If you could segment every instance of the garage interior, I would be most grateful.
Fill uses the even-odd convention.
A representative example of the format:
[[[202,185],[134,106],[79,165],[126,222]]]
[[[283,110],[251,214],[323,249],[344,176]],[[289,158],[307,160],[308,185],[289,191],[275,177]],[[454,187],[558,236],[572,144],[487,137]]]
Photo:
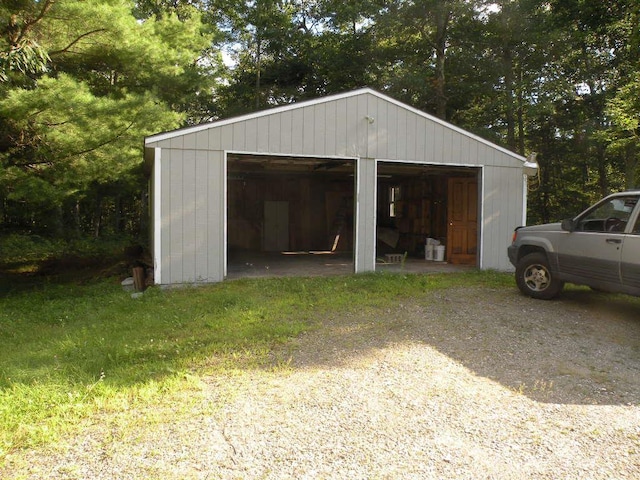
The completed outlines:
[[[292,275],[305,276],[353,273],[354,237],[355,160],[239,154],[227,154],[227,278]],[[447,246],[449,178],[467,178],[477,185],[479,168],[472,168],[378,162],[376,270],[422,272],[452,270],[476,265],[475,258],[464,266],[445,262],[425,261],[425,241],[429,237]]]

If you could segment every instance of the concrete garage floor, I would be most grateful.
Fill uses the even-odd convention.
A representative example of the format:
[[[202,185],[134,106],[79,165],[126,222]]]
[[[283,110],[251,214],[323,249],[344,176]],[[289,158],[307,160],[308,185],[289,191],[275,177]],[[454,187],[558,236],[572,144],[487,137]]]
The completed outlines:
[[[267,277],[344,275],[354,273],[352,254],[339,252],[284,252],[280,253],[250,252],[234,252],[229,254],[227,279]],[[472,270],[476,267],[463,265],[452,265],[445,262],[435,262],[417,258],[407,258],[403,265],[399,263],[386,263],[379,260],[376,264],[376,272],[396,272],[421,273],[454,272]]]

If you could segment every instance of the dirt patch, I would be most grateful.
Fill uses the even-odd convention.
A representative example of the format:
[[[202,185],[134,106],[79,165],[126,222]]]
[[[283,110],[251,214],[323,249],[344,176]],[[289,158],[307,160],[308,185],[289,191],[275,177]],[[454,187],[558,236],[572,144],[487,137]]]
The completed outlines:
[[[172,415],[171,407],[157,412],[136,412],[137,425],[124,425],[117,415],[107,415],[88,424],[85,432],[53,450],[18,452],[8,460],[2,478],[160,478],[168,479],[305,478],[364,478],[629,479],[640,478],[640,303],[631,298],[598,294],[583,290],[568,290],[557,302],[536,301],[522,296],[514,289],[448,289],[407,300],[382,311],[375,309],[319,320],[317,328],[297,339],[294,345],[274,352],[274,369],[201,379],[201,389],[187,414]]]

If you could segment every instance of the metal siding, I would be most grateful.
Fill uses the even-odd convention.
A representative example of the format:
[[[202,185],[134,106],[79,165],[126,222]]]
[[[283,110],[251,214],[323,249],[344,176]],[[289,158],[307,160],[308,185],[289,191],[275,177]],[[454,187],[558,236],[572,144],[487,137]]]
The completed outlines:
[[[238,145],[238,149],[249,151],[257,151],[258,143],[258,126],[257,119],[251,119],[244,122],[245,131],[244,134],[244,142],[242,145]],[[234,136],[234,148],[236,139],[237,140]]]
[[[217,128],[212,128],[207,131],[209,132],[208,139],[209,139],[208,148],[210,150],[216,150],[223,149],[222,140],[222,134],[224,127],[215,127]]]
[[[356,250],[355,267],[357,273],[375,271],[376,212],[376,160],[367,158],[360,158],[357,162],[357,175],[358,189],[357,193],[356,232],[356,237],[358,246]]]
[[[162,284],[166,284],[170,283],[171,276],[170,249],[170,234],[171,230],[169,220],[169,214],[171,205],[170,186],[170,151],[167,149],[163,149],[163,158],[161,168],[161,188],[162,195],[159,208],[162,213],[162,217],[155,220],[160,223],[160,235],[158,241],[161,247],[160,253],[158,257],[162,272]]]
[[[433,158],[436,163],[446,163],[444,160],[444,134],[445,136],[444,128],[440,125],[435,124],[435,128],[433,137]]]
[[[452,162],[460,164],[464,163],[463,152],[463,146],[467,144],[466,139],[460,138],[460,134],[454,134],[451,136],[450,153],[450,157]]]
[[[416,115],[410,115],[407,117],[406,130],[406,153],[405,153],[407,160],[415,161],[417,158],[416,151],[417,153],[417,122],[419,121],[419,117]]]
[[[484,268],[494,268],[496,261],[496,255],[495,246],[496,236],[492,229],[496,228],[499,220],[496,216],[496,208],[499,208],[499,194],[498,190],[499,183],[496,182],[494,176],[496,172],[494,167],[486,167],[484,170],[484,195],[482,201],[482,247],[482,260]]]
[[[357,98],[348,98],[346,104],[346,123],[345,127],[346,139],[346,148],[345,155],[350,156],[358,156],[358,146],[359,142],[358,131],[358,126],[354,119],[357,118],[358,110],[358,103]]]
[[[165,147],[161,142],[191,135],[198,132],[241,125],[257,119],[272,118],[290,113],[335,103],[339,105],[345,103],[349,105],[345,115],[349,120],[350,125],[361,120],[352,116],[355,111],[351,107],[355,104],[366,105],[365,111],[361,109],[358,115],[377,114],[379,122],[383,116],[380,111],[383,104],[389,112],[389,116],[398,117],[397,113],[402,111],[408,120],[418,122],[418,118],[426,121],[433,133],[442,133],[446,130],[456,142],[471,143],[476,142],[502,153],[508,157],[510,166],[522,166],[526,159],[499,146],[490,143],[476,135],[472,134],[432,116],[368,88],[358,90],[290,105],[285,105],[268,110],[256,112],[239,117],[198,125],[185,129],[162,133],[145,138],[145,142],[148,147],[158,146]],[[348,147],[344,154],[366,156],[364,151],[352,147],[359,146],[362,138],[356,133],[353,137],[347,137]],[[241,143],[242,132],[235,130],[235,141],[221,146],[222,149],[242,151],[246,150]],[[390,151],[388,155],[376,155],[391,160],[395,159],[404,160],[403,155],[399,156]],[[397,126],[389,122],[389,132],[391,136],[398,135]],[[184,148],[178,143],[182,140],[176,140],[170,144],[173,148]],[[222,141],[230,136],[221,134]],[[378,136],[384,133],[381,126]],[[342,113],[338,113],[336,118],[340,118]],[[434,152],[438,157],[438,149]],[[293,149],[297,154],[300,150]],[[369,152],[368,157],[374,157]],[[369,147],[373,144],[364,144]],[[433,157],[428,162],[432,163]],[[437,135],[431,138],[437,139]]]
[[[292,110],[291,137],[291,153],[298,153],[303,151],[304,122],[303,120],[304,114],[302,109]]]
[[[241,122],[232,125],[233,133],[232,140],[232,144],[231,148],[237,150],[244,151],[246,143],[246,122]]]
[[[219,148],[211,149],[212,150],[224,150],[236,148],[234,146],[234,125],[232,124],[230,125],[226,125],[221,128],[220,144]]]
[[[324,139],[326,135],[326,104],[320,104],[315,106],[313,110],[314,116],[314,122],[313,153],[315,155],[326,155],[325,144]]]
[[[397,118],[397,106],[389,104],[387,106],[387,155],[386,159],[396,159],[397,157],[398,127]]]
[[[435,147],[436,125],[434,122],[427,120],[426,124],[425,133],[424,132],[426,145],[423,158],[425,162],[430,163],[437,163],[438,159],[436,158]]]
[[[303,144],[302,153],[306,155],[310,155],[314,154],[315,140],[315,107],[307,107],[303,109]]]
[[[182,211],[183,205],[182,201],[183,187],[183,169],[182,160],[183,150],[173,149],[170,152],[170,162],[168,166],[170,182],[166,190],[169,195],[170,208],[166,210],[167,219],[169,231],[168,252],[168,264],[170,268],[170,273],[168,277],[169,283],[183,283],[182,259],[183,247],[183,220]]]
[[[337,101],[327,103],[324,114],[325,118],[323,119],[325,135],[324,136],[324,150],[327,155],[338,155],[338,151],[336,139],[337,131],[337,124],[336,120],[337,116]]]
[[[208,244],[208,206],[209,184],[209,164],[206,151],[196,151],[195,166],[195,252],[195,280],[199,282],[206,282],[208,279],[208,255],[209,251]]]
[[[280,135],[282,130],[281,125],[281,121],[282,115],[276,115],[274,116],[266,117],[267,140],[267,144],[266,151],[273,152],[281,152],[281,148]]]
[[[195,150],[184,150],[183,154],[182,181],[182,237],[183,241],[182,250],[182,269],[183,273],[182,282],[196,282],[196,242],[195,238],[196,232],[196,194],[195,190],[196,178]]]
[[[184,148],[184,136],[178,136],[180,137],[175,137],[170,140],[170,148],[173,149],[180,149]]]
[[[336,115],[335,119],[336,125],[336,149],[335,151],[336,155],[348,155],[348,130],[347,126],[348,108],[348,104],[347,100],[343,99],[336,102]]]
[[[171,171],[170,167],[172,160],[172,149],[162,149],[162,158],[160,175],[162,196],[160,199],[160,210],[162,214],[161,218],[157,219],[160,223],[160,239],[161,251],[160,262],[162,270],[162,283],[165,284],[171,283],[171,261],[170,263],[171,233],[170,214],[172,205],[171,200]]]
[[[519,192],[522,185],[522,171],[518,168],[489,166],[485,168],[483,208],[483,268],[502,270],[509,270],[513,268],[508,260],[506,252],[511,239],[511,234],[521,219],[522,205],[522,197]]]
[[[262,153],[269,152],[269,117],[261,117],[256,120],[256,126],[257,130],[256,135],[256,146],[255,151]]]
[[[226,266],[226,196],[226,169],[223,150],[266,152],[276,154],[359,157],[356,179],[358,188],[356,264],[359,272],[375,269],[375,240],[376,158],[424,163],[484,166],[481,205],[482,214],[481,257],[483,268],[511,269],[505,254],[513,227],[521,222],[526,200],[522,178],[522,160],[510,153],[410,108],[370,92],[356,95],[347,95],[323,102],[315,102],[298,108],[292,107],[196,130],[173,137],[158,136],[157,142],[149,142],[148,147],[163,147],[157,178],[161,197],[157,205],[159,227],[153,231],[158,233],[157,245],[163,283],[180,283],[193,280],[218,281],[224,278]],[[188,153],[187,146],[197,149]]]
[[[207,219],[208,237],[208,281],[215,282],[224,280],[226,265],[226,172],[224,154],[220,151],[208,152],[208,163],[209,163]]]
[[[152,170],[152,176],[153,182],[150,202],[152,210],[151,209],[152,250],[154,270],[154,282],[158,284],[162,284],[162,244],[161,240],[162,228],[162,212],[161,208],[162,196],[162,148],[154,148],[154,158]]]
[[[352,121],[357,125],[357,130],[358,134],[356,155],[360,157],[369,157],[368,148],[368,131],[370,126],[367,119],[368,113],[368,96],[361,96],[357,97],[358,103],[357,113],[355,117]]]
[[[414,159],[418,161],[425,161],[425,151],[427,147],[427,142],[426,133],[427,123],[426,119],[422,118],[417,118],[415,126],[415,135],[416,139],[415,144],[415,150]]]
[[[293,114],[290,110],[282,113],[279,117],[280,121],[280,132],[278,132],[280,137],[280,152],[286,154],[292,152],[292,146],[293,138],[294,134],[292,124],[292,118]]]
[[[225,261],[225,232],[224,228],[225,194],[225,172],[222,152],[218,151],[209,152],[190,150],[162,150],[163,160],[160,164],[162,171],[158,173],[161,182],[160,187],[162,194],[159,207],[162,218],[159,228],[160,236],[160,261],[162,276],[160,281],[164,284],[172,284],[222,281],[224,277]]]
[[[400,160],[407,160],[407,142],[409,141],[407,131],[407,111],[403,109],[398,109],[397,124],[397,143],[396,158]]]
[[[374,98],[369,99],[368,115],[372,122],[369,126],[367,135],[368,155],[375,159],[378,155],[379,150],[378,145],[378,137],[380,125],[380,117],[378,111],[381,103]]]
[[[209,147],[209,137],[207,129],[206,130],[200,131],[195,134],[195,148],[199,150],[207,150]]]
[[[182,148],[185,149],[195,149],[196,147],[196,133],[192,133],[183,136],[183,144]]]

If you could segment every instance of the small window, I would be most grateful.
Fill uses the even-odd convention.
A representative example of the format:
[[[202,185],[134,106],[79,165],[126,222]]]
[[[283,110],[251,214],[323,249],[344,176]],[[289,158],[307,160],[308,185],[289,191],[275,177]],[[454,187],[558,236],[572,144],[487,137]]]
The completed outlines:
[[[400,186],[393,186],[389,188],[389,217],[396,218],[399,214],[397,202],[400,200],[401,196]]]
[[[640,215],[638,215],[636,219],[636,221],[634,227],[632,231],[633,234],[640,234]]]

